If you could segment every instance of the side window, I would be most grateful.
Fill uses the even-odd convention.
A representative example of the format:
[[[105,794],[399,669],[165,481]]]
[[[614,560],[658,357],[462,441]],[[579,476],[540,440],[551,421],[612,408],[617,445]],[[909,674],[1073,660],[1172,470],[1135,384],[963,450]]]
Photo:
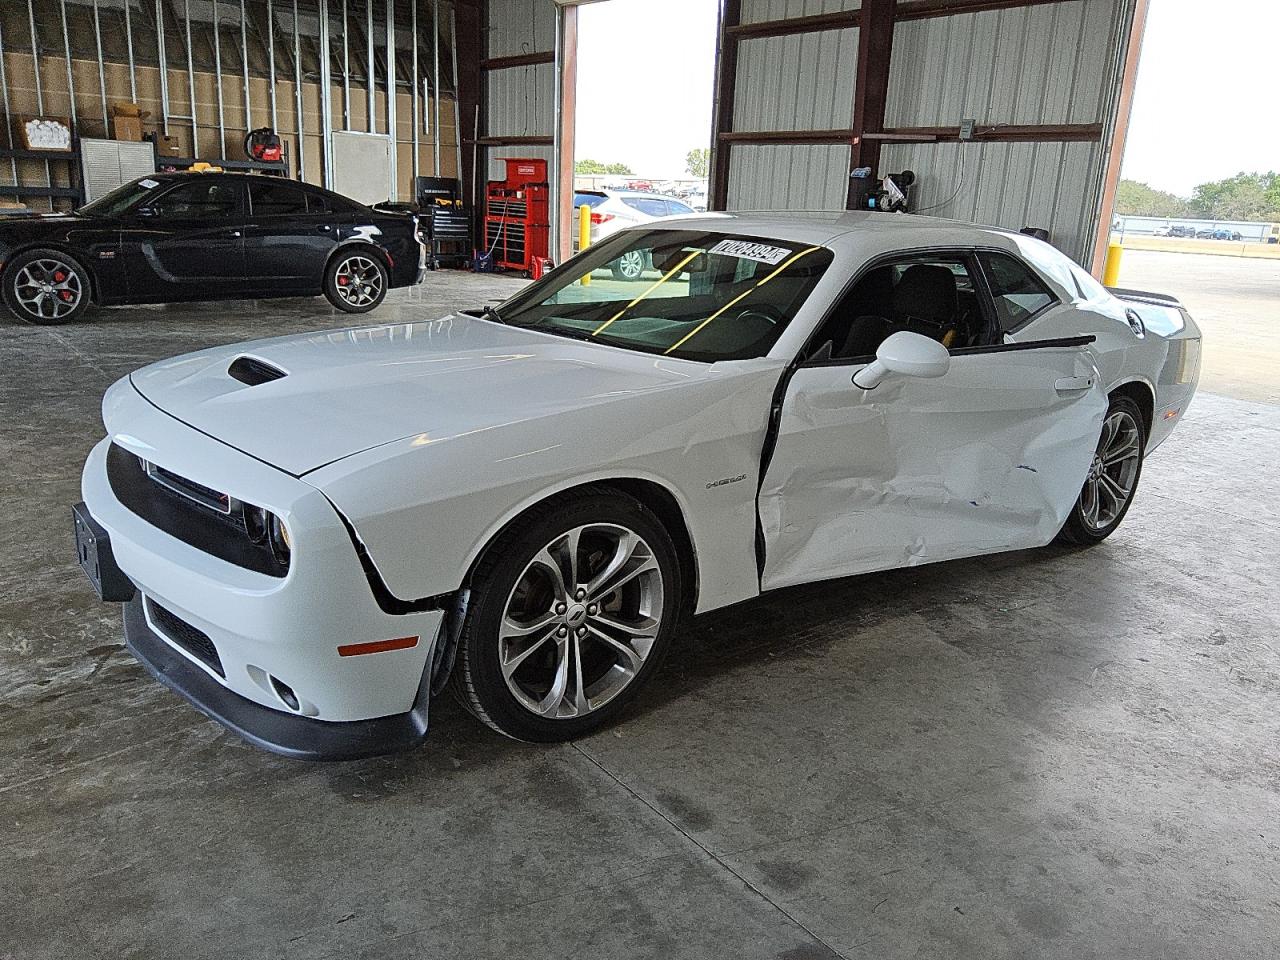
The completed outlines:
[[[307,211],[311,214],[326,214],[334,212],[334,210],[329,197],[323,194],[307,192]]]
[[[1109,298],[1109,293],[1104,286],[1082,268],[1072,262],[1071,270],[1082,298],[1087,301],[1095,301]]]
[[[198,179],[201,174],[193,174],[193,179],[167,192],[149,205],[158,217],[169,220],[198,219],[230,219],[238,213],[238,188],[236,184],[210,179]]]
[[[1014,239],[1023,258],[1037,270],[1058,284],[1073,297],[1077,289],[1075,281],[1071,271],[1072,261],[1049,244],[1024,235],[1017,235]]]
[[[1030,268],[1013,257],[1001,254],[983,252],[978,255],[988,278],[995,308],[997,322],[1002,333],[1011,332],[1027,320],[1057,300],[1043,282]]]
[[[873,268],[840,300],[815,339],[813,357],[852,359],[872,356],[882,341],[895,332],[909,331],[936,339],[950,349],[981,345],[987,340],[987,327],[976,293],[966,256],[906,257]]]
[[[249,194],[253,216],[295,216],[307,214],[307,195],[305,191],[282,180],[263,178],[263,180],[249,182]]]
[[[633,209],[653,217],[664,217],[668,215],[666,201],[645,197],[624,197],[623,202]]]
[[[693,208],[681,202],[672,200],[666,201],[670,215],[681,215],[695,212]]]

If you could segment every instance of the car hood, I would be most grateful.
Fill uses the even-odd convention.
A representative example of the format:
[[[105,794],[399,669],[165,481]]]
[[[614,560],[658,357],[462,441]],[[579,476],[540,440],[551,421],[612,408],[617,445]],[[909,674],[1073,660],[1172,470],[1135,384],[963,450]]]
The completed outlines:
[[[457,314],[441,320],[346,329],[255,342],[201,351],[151,365],[130,375],[134,387],[155,406],[200,431],[297,476],[381,444],[419,435],[434,441],[552,415],[558,412],[685,384],[708,367],[704,364],[652,355],[512,327]]]

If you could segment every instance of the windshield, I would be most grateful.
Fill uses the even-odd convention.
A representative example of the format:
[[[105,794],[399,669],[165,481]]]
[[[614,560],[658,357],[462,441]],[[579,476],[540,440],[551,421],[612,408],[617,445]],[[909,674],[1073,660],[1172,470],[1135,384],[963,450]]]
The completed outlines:
[[[90,216],[101,217],[113,217],[118,216],[130,209],[152,193],[161,183],[154,179],[145,177],[119,187],[99,198],[79,208],[79,213]]]
[[[765,355],[799,309],[833,259],[826,248],[766,238],[745,237],[701,230],[629,230],[615,235],[585,251],[499,307],[502,322],[663,355],[705,361],[752,358]]]

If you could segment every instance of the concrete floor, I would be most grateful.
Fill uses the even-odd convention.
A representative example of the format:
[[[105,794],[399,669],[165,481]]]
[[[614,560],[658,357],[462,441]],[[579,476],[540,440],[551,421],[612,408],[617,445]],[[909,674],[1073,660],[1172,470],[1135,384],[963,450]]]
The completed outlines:
[[[118,610],[96,602],[72,558],[68,513],[83,457],[101,432],[97,401],[109,382],[144,362],[197,347],[338,322],[320,301],[101,311],[56,331],[0,323],[0,440],[5,462],[0,573],[0,958],[343,958],[971,958],[1274,958],[1280,934],[1280,623],[1274,543],[1280,531],[1280,407],[1206,395],[1147,467],[1138,501],[1118,534],[1091,552],[1048,549],[792,589],[703,618],[681,632],[672,659],[620,725],[573,745],[535,748],[493,736],[446,698],[434,704],[430,742],[415,754],[328,766],[286,761],[247,747],[147,677],[122,648]],[[512,291],[515,281],[444,274],[378,312],[377,320],[426,316]]]

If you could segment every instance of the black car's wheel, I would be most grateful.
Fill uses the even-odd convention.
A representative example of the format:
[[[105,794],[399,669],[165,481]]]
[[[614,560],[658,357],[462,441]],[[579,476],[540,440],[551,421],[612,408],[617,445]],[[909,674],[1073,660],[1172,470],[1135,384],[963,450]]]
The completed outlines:
[[[90,299],[90,285],[88,272],[76,259],[60,251],[49,249],[37,249],[23,252],[12,259],[0,278],[5,303],[13,313],[26,322],[45,325],[68,323],[80,316],[88,306]]]
[[[1090,545],[1101,542],[1119,526],[1133,500],[1140,477],[1146,441],[1143,417],[1136,403],[1127,397],[1117,397],[1112,400],[1106,416],[1093,460],[1080,495],[1057,538],[1061,542],[1080,545]]]
[[[324,281],[324,293],[328,300],[339,309],[351,313],[365,313],[377,307],[386,296],[389,280],[387,270],[376,255],[357,251],[343,251],[334,256],[326,269]]]
[[[532,511],[489,549],[471,579],[471,603],[462,630],[452,686],[465,707],[492,728],[515,739],[539,742],[566,741],[591,731],[617,715],[658,668],[669,644],[680,603],[678,564],[670,536],[654,514],[638,502],[615,491],[589,488]]]
[[[644,271],[646,265],[643,251],[634,250],[625,253],[611,264],[611,270],[615,279],[632,281],[640,278]]]

